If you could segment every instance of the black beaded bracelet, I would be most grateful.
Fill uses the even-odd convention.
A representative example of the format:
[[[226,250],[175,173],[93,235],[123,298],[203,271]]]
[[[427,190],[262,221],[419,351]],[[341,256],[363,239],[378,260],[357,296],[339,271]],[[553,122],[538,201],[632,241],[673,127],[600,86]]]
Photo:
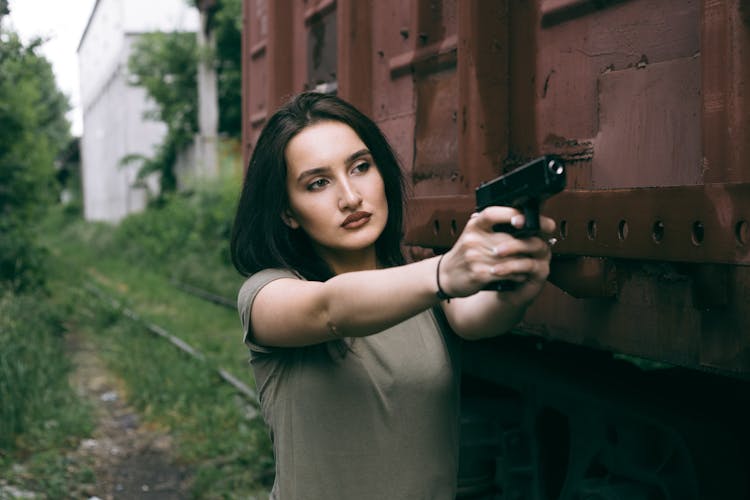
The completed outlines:
[[[454,297],[446,293],[443,289],[440,283],[440,279],[439,275],[440,269],[440,265],[444,256],[444,254],[440,256],[437,264],[436,271],[437,290],[436,295],[440,300],[446,300],[450,303],[450,299]]]

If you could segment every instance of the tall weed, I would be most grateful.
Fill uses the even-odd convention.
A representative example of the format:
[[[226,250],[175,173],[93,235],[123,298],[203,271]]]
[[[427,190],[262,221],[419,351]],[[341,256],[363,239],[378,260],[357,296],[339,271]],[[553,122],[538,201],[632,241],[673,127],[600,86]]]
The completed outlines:
[[[206,183],[187,192],[165,195],[160,202],[142,213],[130,215],[115,228],[112,236],[103,251],[113,253],[135,265],[146,267],[178,281],[201,287],[225,296],[234,296],[241,283],[240,277],[231,266],[229,254],[229,237],[239,188],[236,179],[229,177]]]
[[[20,295],[4,290],[0,295],[0,449],[10,452],[28,453],[42,449],[74,443],[77,436],[85,435],[91,428],[91,420],[86,407],[78,399],[68,383],[68,374],[72,368],[68,359],[64,354],[63,330],[53,307],[45,297],[38,295]]]
[[[102,305],[95,314],[97,320],[91,332],[98,340],[101,352],[110,367],[126,382],[128,389],[127,399],[150,421],[157,422],[176,437],[180,459],[190,464],[194,471],[192,494],[198,498],[223,498],[230,492],[242,491],[246,493],[267,491],[273,478],[274,468],[270,441],[265,427],[253,405],[239,397],[234,389],[219,378],[209,363],[199,361],[176,349],[170,344],[146,331],[142,325],[123,318],[116,318],[109,314],[106,306]]]

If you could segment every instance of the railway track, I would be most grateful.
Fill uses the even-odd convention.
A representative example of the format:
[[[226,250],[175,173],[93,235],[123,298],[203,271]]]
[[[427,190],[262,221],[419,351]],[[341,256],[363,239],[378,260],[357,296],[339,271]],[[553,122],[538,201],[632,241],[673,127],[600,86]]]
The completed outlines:
[[[236,310],[236,302],[232,300],[205,290],[176,280],[171,280],[172,285],[184,292],[209,302],[234,310]]]
[[[177,335],[156,324],[145,319],[97,286],[88,282],[84,287],[91,294],[95,296],[111,309],[117,313],[142,326],[152,334],[170,343],[175,347],[192,358],[202,363],[208,363],[206,356]],[[251,388],[222,367],[212,367],[222,381],[229,384],[244,398],[249,402],[256,411],[259,407],[257,393]],[[236,307],[230,300],[193,286],[173,281],[173,285],[183,291],[203,300],[211,302],[221,306],[233,309]]]

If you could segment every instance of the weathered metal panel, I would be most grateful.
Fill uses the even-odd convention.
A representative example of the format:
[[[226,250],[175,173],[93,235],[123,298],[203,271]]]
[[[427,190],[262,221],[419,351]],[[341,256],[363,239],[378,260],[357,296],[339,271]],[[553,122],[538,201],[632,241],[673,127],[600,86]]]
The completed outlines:
[[[750,184],[710,184],[698,186],[604,190],[566,190],[547,201],[546,211],[557,214],[558,230],[555,252],[559,255],[582,255],[671,262],[750,265]],[[460,233],[475,205],[474,196],[425,197],[411,202],[410,227],[408,239],[413,242],[430,241],[434,247],[448,247],[454,242],[452,234],[434,228],[457,226]]]
[[[560,241],[556,251],[562,254],[589,255],[675,262],[741,264],[750,266],[750,244],[747,240],[747,225],[750,218],[750,184],[708,184],[697,186],[578,191],[567,191],[549,202],[548,209],[558,214]]]
[[[416,121],[414,133],[415,152],[412,176],[416,194],[459,194],[465,190],[459,181],[457,120],[458,116],[458,91],[456,65],[457,61],[457,14],[455,1],[416,1],[415,50],[401,55],[399,65],[394,65],[394,74],[398,66],[407,66],[412,70],[416,94]]]
[[[703,10],[701,30],[702,43],[703,127],[704,168],[706,182],[750,182],[750,87],[750,3],[746,0],[703,0],[702,5]]]
[[[326,89],[325,85],[337,81],[337,50],[338,22],[335,10],[336,4],[335,0],[323,0],[310,7],[304,12],[304,16],[307,35],[305,52],[306,56],[306,88],[310,89],[319,88]]]
[[[268,11],[267,0],[246,0],[243,4],[243,146],[243,153],[244,165],[248,163],[251,149],[265,121],[267,110],[267,58],[268,28]]]
[[[700,81],[693,76],[699,73],[700,63],[695,57],[672,60],[619,71],[610,71],[598,77],[599,96],[598,133],[593,141],[595,153],[591,183],[595,188],[696,185],[702,181],[700,116],[701,112]]]
[[[372,99],[373,77],[373,66],[376,62],[372,31],[372,9],[369,2],[365,2],[354,0],[339,0],[337,9],[339,36],[337,68],[339,94],[347,96],[350,101],[367,115],[372,116],[373,103]]]
[[[507,0],[499,1],[413,0],[409,1],[301,0],[245,0],[247,28],[259,30],[261,6],[266,6],[270,29],[265,56],[252,33],[247,37],[246,122],[255,127],[283,95],[322,83],[335,72],[339,93],[372,116],[387,134],[411,179],[415,197],[408,212],[407,242],[429,248],[450,247],[474,208],[473,190],[477,185],[537,155],[555,153],[567,161],[569,190],[548,201],[546,211],[561,223],[551,285],[528,313],[525,329],[547,337],[694,367],[708,367],[735,373],[750,373],[750,319],[744,305],[750,301],[750,102],[750,5],[747,0]],[[335,23],[336,57],[331,56]]]
[[[293,0],[274,0],[268,2],[268,21],[269,25],[267,57],[267,95],[266,100],[269,112],[271,112],[285,101],[296,90],[294,86],[296,63],[303,56],[295,42],[300,33],[299,26],[299,4]]]
[[[459,2],[459,24],[458,31],[460,56],[457,64],[459,101],[458,124],[459,167],[462,185],[468,193],[482,181],[495,177],[501,172],[503,163],[509,149],[509,68],[511,55],[509,49],[509,15],[507,2],[483,1]]]
[[[418,110],[415,129],[415,148],[414,167],[412,178],[418,190],[423,191],[424,187],[419,185],[436,178],[444,181],[458,175],[457,103],[458,103],[455,71],[452,67],[450,70],[429,72],[419,77],[416,83],[416,90]]]
[[[565,140],[592,144],[592,157],[568,170],[578,187],[610,188],[694,184],[700,181],[700,105],[699,50],[699,2],[695,0],[671,0],[654,2],[633,1],[609,3],[608,7],[585,12],[570,10],[567,19],[558,14],[555,25],[545,21],[551,10],[550,2],[542,2],[542,25],[536,34],[539,53],[535,68],[537,97],[536,143],[545,145],[549,151]],[[575,172],[582,168],[585,174]]]
[[[556,153],[568,159],[571,190],[550,200],[545,208],[561,225],[552,278],[564,291],[551,285],[529,312],[524,329],[547,337],[682,365],[743,373],[750,371],[750,322],[745,305],[750,302],[748,272],[749,257],[748,234],[750,188],[747,182],[748,107],[744,82],[749,64],[747,58],[749,25],[738,2],[659,1],[595,2],[561,1],[533,3],[508,1],[510,61],[510,120],[506,164],[542,153]],[[425,198],[415,202],[408,240],[419,245],[449,247],[474,205],[470,190],[465,197]],[[472,161],[470,152],[461,161]]]
[[[648,263],[629,260],[614,262],[617,292],[615,297],[577,298],[553,286],[548,286],[527,314],[524,330],[548,338],[692,368],[715,370],[727,374],[746,376],[750,365],[750,340],[747,335],[750,325],[747,303],[750,268],[731,266],[676,266],[666,263]],[[718,293],[722,297],[707,297],[710,303],[703,304],[705,292]]]
[[[404,115],[413,114],[413,88],[410,78],[393,78],[391,74],[392,61],[397,59],[398,55],[412,50],[412,44],[414,37],[414,31],[411,25],[411,8],[407,2],[373,2],[372,7],[372,42],[377,62],[373,67],[373,117],[378,123]],[[413,129],[405,129],[403,133],[413,135]],[[403,157],[407,164],[411,157]]]

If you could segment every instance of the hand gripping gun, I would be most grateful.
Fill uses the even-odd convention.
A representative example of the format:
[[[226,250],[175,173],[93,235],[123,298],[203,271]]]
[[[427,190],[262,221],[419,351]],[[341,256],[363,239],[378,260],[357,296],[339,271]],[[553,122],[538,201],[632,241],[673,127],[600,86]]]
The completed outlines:
[[[540,207],[544,200],[562,191],[566,185],[566,172],[564,164],[558,157],[547,155],[535,159],[509,172],[479,186],[476,190],[476,203],[478,212],[489,206],[507,206],[519,209],[523,212],[525,219],[524,227],[516,228],[509,224],[497,224],[492,229],[498,232],[506,232],[517,238],[527,238],[538,234],[540,230],[539,215]],[[501,291],[513,290],[518,286],[517,282],[506,280],[491,283],[487,289]]]

